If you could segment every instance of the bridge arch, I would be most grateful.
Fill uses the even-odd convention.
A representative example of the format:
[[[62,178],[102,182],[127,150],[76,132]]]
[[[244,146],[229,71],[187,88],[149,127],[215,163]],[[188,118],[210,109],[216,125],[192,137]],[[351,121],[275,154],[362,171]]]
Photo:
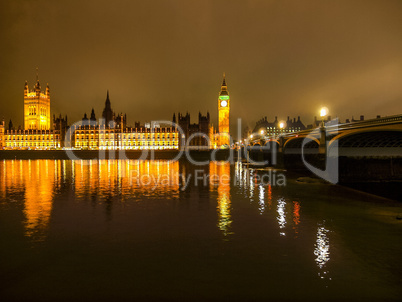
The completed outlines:
[[[279,144],[280,143],[278,139],[274,138],[269,139],[266,143],[266,144],[270,142],[274,142]]]
[[[301,147],[303,140],[309,136],[299,136],[297,137],[292,137],[289,139],[285,141],[283,148],[290,147],[290,148],[294,148],[298,145],[300,147]],[[319,145],[319,138],[315,137],[308,137],[315,142]],[[306,145],[307,148],[307,145],[311,146],[309,141]]]
[[[328,143],[328,147],[332,147],[333,143],[338,140],[338,147],[342,148],[353,147],[357,148],[362,147],[380,148],[383,147],[387,148],[394,147],[402,147],[402,129],[368,129],[366,130],[357,129],[341,133],[333,137]]]
[[[279,150],[280,142],[274,139],[273,139],[265,142],[265,143],[262,147],[263,150],[268,151],[274,151]]]
[[[283,148],[286,149],[296,148],[301,149],[304,139],[308,137],[307,136],[303,136],[303,137],[292,138],[286,141],[284,144]],[[318,148],[320,143],[318,138],[313,137],[309,137],[309,139],[311,139],[304,147],[309,149]]]

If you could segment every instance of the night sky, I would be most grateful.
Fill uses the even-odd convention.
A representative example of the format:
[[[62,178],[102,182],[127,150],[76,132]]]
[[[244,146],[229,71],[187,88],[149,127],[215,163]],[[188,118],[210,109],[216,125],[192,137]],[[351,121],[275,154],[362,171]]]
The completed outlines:
[[[281,119],[300,116],[305,125],[311,123],[321,106],[329,107],[330,115],[343,119],[363,115],[369,118],[402,113],[402,1],[349,1],[109,1],[2,1],[0,3],[0,80],[2,93],[0,114],[7,121],[11,118],[16,126],[23,123],[23,90],[25,79],[32,88],[36,78],[36,68],[39,67],[39,78],[43,91],[46,83],[50,84],[52,113],[68,114],[70,123],[80,118],[93,107],[99,118],[109,88],[113,111],[127,113],[129,126],[138,120],[142,122],[161,119],[171,119],[173,112],[191,112],[193,122],[197,122],[199,111],[206,113],[209,109],[213,124],[217,124],[217,99],[223,75],[226,71],[228,88],[231,98],[231,123],[234,131],[235,119],[240,117],[251,126],[264,115],[271,121],[277,116]]]

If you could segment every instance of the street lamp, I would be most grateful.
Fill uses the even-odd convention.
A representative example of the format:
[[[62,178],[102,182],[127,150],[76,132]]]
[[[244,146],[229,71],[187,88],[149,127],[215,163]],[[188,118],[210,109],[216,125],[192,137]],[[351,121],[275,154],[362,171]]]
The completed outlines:
[[[322,121],[322,126],[324,126],[324,120],[328,113],[328,108],[324,107],[323,106],[320,110],[320,114]]]
[[[285,128],[286,124],[284,121],[279,121],[279,123],[280,133],[283,134],[283,129]]]
[[[320,110],[320,115],[322,119],[322,124],[320,128],[320,137],[319,150],[319,154],[326,154],[327,150],[326,136],[326,132],[324,120],[328,113],[328,108],[324,107],[323,106]]]

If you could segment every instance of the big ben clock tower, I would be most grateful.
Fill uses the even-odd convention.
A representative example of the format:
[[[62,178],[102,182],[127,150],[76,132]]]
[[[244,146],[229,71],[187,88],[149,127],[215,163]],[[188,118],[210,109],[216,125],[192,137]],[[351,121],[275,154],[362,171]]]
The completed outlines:
[[[223,76],[223,81],[219,95],[218,101],[219,119],[219,146],[228,145],[228,147],[230,143],[229,124],[230,102],[229,92],[228,94],[227,87],[225,77],[225,73]]]

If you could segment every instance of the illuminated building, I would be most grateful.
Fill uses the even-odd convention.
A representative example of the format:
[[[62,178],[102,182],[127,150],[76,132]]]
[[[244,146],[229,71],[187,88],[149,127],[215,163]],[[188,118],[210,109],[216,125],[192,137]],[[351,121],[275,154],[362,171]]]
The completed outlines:
[[[266,116],[257,122],[252,132],[260,134],[263,130],[263,134],[267,136],[277,136],[283,133],[289,133],[301,131],[307,129],[301,121],[299,116],[298,119],[294,118],[292,122],[288,115],[287,121],[280,122],[275,116],[275,120],[271,123],[268,121]]]
[[[210,147],[211,149],[215,149],[217,148],[217,144],[216,139],[217,134],[215,133],[213,124],[211,124],[209,128]]]
[[[62,129],[56,130],[50,130],[50,91],[48,85],[45,92],[41,92],[41,88],[38,80],[33,90],[29,90],[27,82],[25,82],[24,91],[24,130],[21,129],[15,130],[11,121],[11,119],[7,132],[5,129],[4,120],[0,128],[0,148],[13,149],[52,149],[61,147],[61,140],[62,138],[60,134]]]
[[[122,129],[118,128],[108,128],[103,125],[91,126],[78,126],[74,132],[74,147],[78,149],[89,149],[112,150],[120,149],[129,150],[137,150],[152,149],[156,150],[171,149],[178,149],[178,132],[176,128],[170,127],[160,127],[148,128],[141,126],[138,128],[126,128]]]
[[[112,110],[108,91],[101,121],[97,123],[94,110],[93,108],[89,120],[86,113],[80,125],[73,125],[71,138],[72,142],[71,146],[78,149],[95,149],[106,150],[127,149],[138,150],[149,149],[158,150],[179,148],[179,137],[177,128],[173,127],[161,127],[159,124],[152,127],[141,126],[139,122],[135,122],[135,127],[127,127],[126,122],[126,115],[120,114],[116,115]],[[53,130],[50,129],[50,94],[48,85],[45,93],[41,93],[39,81],[38,80],[34,90],[30,92],[26,82],[24,90],[24,122],[25,130],[19,129],[15,130],[10,120],[9,129],[5,132],[4,120],[0,127],[0,149],[55,149],[64,147],[64,140],[68,127],[67,120],[67,116],[53,117]]]
[[[67,116],[67,115],[64,117],[62,117],[60,113],[59,117],[53,116],[53,129],[58,131],[60,134],[60,147],[64,147],[64,145],[65,135],[69,127],[68,125]]]
[[[126,127],[126,115],[121,114],[117,115],[112,111],[111,104],[109,97],[109,92],[107,92],[107,96],[101,120],[97,124],[94,110],[92,109],[90,120],[85,113],[80,125],[74,125],[73,129],[72,147],[79,149],[89,149],[112,150],[124,149],[125,150],[144,150],[148,149],[152,150],[179,149],[179,137],[177,128],[173,127],[161,127],[157,125],[150,127],[141,126],[139,122],[135,122],[135,127]]]
[[[106,125],[110,125],[108,124],[115,119],[113,117],[114,115],[114,114],[111,108],[111,104],[109,98],[109,91],[107,91],[107,97],[105,103],[105,107],[103,111],[102,116],[104,120]]]
[[[219,125],[216,133],[210,122],[210,115],[203,116],[199,112],[198,124],[190,122],[190,114],[179,114],[177,123],[181,128],[176,127],[176,115],[173,116],[174,125],[165,126],[152,123],[143,125],[136,121],[135,127],[127,127],[126,116],[121,113],[116,115],[112,109],[108,91],[101,120],[97,121],[93,108],[90,117],[85,114],[81,122],[73,125],[70,132],[66,117],[53,115],[53,122],[51,126],[50,97],[50,90],[48,85],[43,93],[38,78],[33,90],[29,90],[27,81],[24,87],[24,130],[19,127],[17,131],[13,126],[11,120],[7,132],[3,121],[0,127],[0,149],[51,149],[64,148],[66,139],[72,142],[65,146],[77,149],[109,150],[128,149],[137,150],[150,149],[156,150],[185,148],[206,149],[220,147],[226,147],[230,145],[229,123],[230,100],[224,75],[218,100]],[[187,144],[181,147],[182,142]],[[183,130],[181,134],[178,129]],[[65,138],[68,132],[69,137]]]
[[[229,146],[230,144],[229,123],[230,103],[230,99],[225,78],[225,74],[224,73],[223,81],[219,95],[218,101],[219,121],[219,125],[218,132],[219,130],[218,146]]]
[[[3,149],[4,134],[5,130],[5,124],[4,119],[0,124],[0,150]]]
[[[179,146],[182,148],[186,147],[195,149],[196,148],[200,149],[205,148],[209,149],[210,145],[209,137],[210,121],[210,116],[208,111],[206,116],[203,116],[200,112],[198,118],[198,124],[195,123],[191,124],[190,119],[190,114],[188,113],[185,115],[178,113],[178,118],[177,123],[182,131],[182,137],[179,144],[183,142],[186,143],[186,146]],[[176,117],[174,113],[173,118],[173,123],[176,124]]]
[[[4,136],[4,147],[7,149],[49,149],[60,148],[60,135],[59,131],[47,130],[8,130]]]
[[[29,90],[27,82],[25,82],[24,93],[24,129],[35,130],[50,130],[50,92],[49,87],[47,84],[45,92],[41,92],[41,88],[38,78],[33,90]]]
[[[27,82],[25,82],[24,93],[24,130],[21,129],[15,130],[10,119],[9,128],[1,138],[2,144],[1,148],[10,149],[51,149],[60,148],[62,139],[60,130],[50,130],[50,91],[48,85],[45,92],[41,92],[41,88],[38,80],[33,90],[29,90]]]

